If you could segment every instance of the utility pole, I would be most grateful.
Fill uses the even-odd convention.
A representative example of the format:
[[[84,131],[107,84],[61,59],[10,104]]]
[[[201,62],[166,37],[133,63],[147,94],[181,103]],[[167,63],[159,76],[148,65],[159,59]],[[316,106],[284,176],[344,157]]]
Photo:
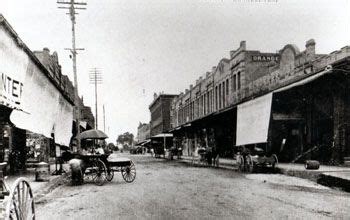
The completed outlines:
[[[80,141],[80,105],[78,89],[77,70],[76,60],[77,50],[84,50],[81,48],[76,48],[75,36],[75,32],[76,16],[77,15],[76,10],[85,10],[86,8],[87,3],[83,2],[75,2],[75,0],[66,1],[60,0],[58,0],[57,3],[64,6],[57,7],[60,9],[68,9],[70,13],[65,13],[70,16],[72,27],[72,48],[69,48],[70,51],[72,55],[73,64],[74,84],[74,94],[75,98],[74,99],[75,107],[74,111],[76,122],[76,131],[77,143],[77,147],[76,151],[80,152],[81,148]]]
[[[98,129],[98,97],[97,84],[102,84],[102,75],[101,71],[97,68],[94,68],[90,70],[89,76],[90,84],[94,84],[95,88],[95,115],[96,119],[95,124],[95,129]]]
[[[105,131],[105,105],[103,105],[103,114],[104,128],[104,133]]]

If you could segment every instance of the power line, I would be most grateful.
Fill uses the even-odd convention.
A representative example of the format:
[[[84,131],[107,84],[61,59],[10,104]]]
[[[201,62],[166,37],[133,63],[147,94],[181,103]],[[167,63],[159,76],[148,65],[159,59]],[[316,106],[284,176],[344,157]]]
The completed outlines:
[[[60,6],[57,8],[62,9],[68,9],[69,11],[68,15],[70,15],[71,22],[72,26],[72,47],[73,48],[69,49],[72,55],[73,64],[74,84],[74,91],[75,101],[74,99],[75,106],[75,110],[74,112],[76,121],[76,125],[77,149],[78,153],[81,149],[80,140],[80,106],[78,88],[77,73],[77,69],[76,60],[77,50],[84,50],[81,48],[76,48],[75,34],[76,14],[77,16],[76,10],[85,10],[86,8],[87,3],[83,2],[75,2],[75,0],[66,1],[58,0],[57,3],[65,6]]]

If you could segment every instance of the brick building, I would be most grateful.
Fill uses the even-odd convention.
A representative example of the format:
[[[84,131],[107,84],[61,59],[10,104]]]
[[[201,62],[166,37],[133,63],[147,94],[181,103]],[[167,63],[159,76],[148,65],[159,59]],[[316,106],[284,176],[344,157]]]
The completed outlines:
[[[151,143],[152,147],[163,148],[169,148],[172,144],[172,135],[168,133],[171,127],[171,120],[170,116],[171,112],[170,110],[173,99],[177,97],[177,95],[165,94],[154,94],[154,101],[150,104],[149,109],[151,114],[150,129]]]
[[[349,100],[347,93],[349,88],[348,71],[350,48],[345,47],[328,55],[315,54],[315,40],[308,40],[304,51],[300,51],[295,45],[288,44],[276,53],[264,53],[247,49],[244,40],[240,45],[238,49],[230,52],[230,59],[222,58],[218,65],[201,77],[172,103],[172,119],[175,144],[183,146],[185,154],[191,155],[199,145],[207,147],[211,145],[216,146],[222,156],[231,156],[237,146],[259,146],[267,151],[278,154],[282,161],[291,161],[315,146],[319,146],[316,151],[306,155],[301,160],[307,158],[314,158],[326,163],[331,163],[335,161],[344,161],[350,153],[350,144],[348,138],[349,110]]]
[[[162,94],[156,95],[155,93],[153,102],[150,104],[149,108],[151,115],[150,128],[150,132],[151,136],[154,136],[161,133],[166,132],[170,129],[170,110],[172,101],[177,95],[166,94]]]

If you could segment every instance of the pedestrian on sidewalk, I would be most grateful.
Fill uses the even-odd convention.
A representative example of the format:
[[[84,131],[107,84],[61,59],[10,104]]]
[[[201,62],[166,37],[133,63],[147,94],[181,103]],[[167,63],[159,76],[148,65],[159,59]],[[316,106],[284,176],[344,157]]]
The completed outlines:
[[[177,149],[177,159],[181,159],[182,153],[182,149],[183,148],[179,147]]]
[[[215,144],[213,147],[212,154],[213,162],[213,166],[218,167],[219,167],[219,153],[217,148]]]
[[[210,165],[211,167],[212,163],[213,155],[213,151],[212,147],[207,147],[206,150],[207,161],[208,165]]]

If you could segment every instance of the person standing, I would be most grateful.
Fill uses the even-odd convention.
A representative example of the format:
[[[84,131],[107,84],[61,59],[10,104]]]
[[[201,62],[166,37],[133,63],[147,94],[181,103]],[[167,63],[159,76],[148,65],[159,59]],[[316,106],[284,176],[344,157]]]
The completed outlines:
[[[210,167],[212,164],[213,155],[213,151],[212,147],[208,146],[206,149],[207,162]]]
[[[215,144],[214,144],[212,152],[213,164],[214,166],[219,167],[219,153],[217,148]]]

